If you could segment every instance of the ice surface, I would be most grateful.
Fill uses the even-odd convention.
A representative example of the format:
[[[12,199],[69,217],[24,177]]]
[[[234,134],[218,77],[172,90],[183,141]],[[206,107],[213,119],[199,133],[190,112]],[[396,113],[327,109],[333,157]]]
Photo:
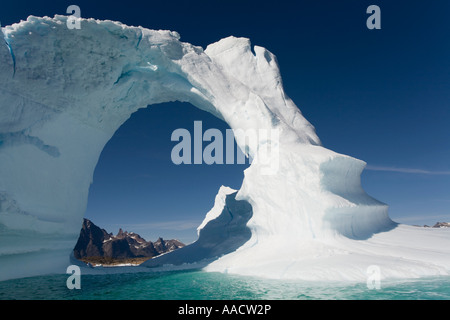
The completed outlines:
[[[199,239],[193,244],[145,263],[148,270],[167,265],[177,268],[207,261],[206,270],[281,278],[363,280],[367,278],[367,268],[374,264],[380,266],[383,277],[411,277],[449,273],[450,266],[450,230],[430,230],[398,225],[389,219],[387,206],[367,195],[361,187],[360,178],[365,162],[324,148],[311,125],[284,91],[276,57],[264,48],[251,45],[249,39],[230,37],[210,45],[206,49],[182,42],[177,32],[130,27],[117,22],[82,19],[80,29],[67,29],[65,16],[39,18],[30,16],[26,21],[2,28],[6,44],[0,47],[0,279],[54,272],[64,273],[80,229],[94,170],[102,149],[118,128],[137,110],[152,104],[176,100],[185,101],[222,119],[233,129],[277,130],[279,137],[259,136],[255,145],[237,136],[239,148],[256,160],[246,171],[242,186],[238,192],[222,187],[214,205],[199,228]],[[276,154],[263,152],[268,147],[278,150]]]

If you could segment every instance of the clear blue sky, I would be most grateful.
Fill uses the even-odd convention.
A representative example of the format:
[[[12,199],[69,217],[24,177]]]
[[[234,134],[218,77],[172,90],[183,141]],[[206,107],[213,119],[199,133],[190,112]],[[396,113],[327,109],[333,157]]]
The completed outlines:
[[[68,4],[80,5],[82,17],[117,20],[129,25],[139,25],[152,29],[168,29],[178,31],[182,40],[203,47],[230,35],[248,37],[253,43],[267,48],[278,57],[286,91],[314,126],[325,147],[366,161],[369,167],[362,175],[363,186],[370,195],[389,205],[390,216],[396,221],[412,224],[433,224],[437,221],[450,221],[450,24],[448,20],[450,2],[441,0],[417,1],[344,0],[340,1],[226,1],[127,1],[119,2],[99,1],[43,1],[35,2],[18,0],[1,5],[0,18],[3,26],[32,15],[65,14]],[[170,141],[170,133],[177,128],[192,128],[194,120],[204,120],[204,126],[226,130],[226,124],[187,104],[175,103],[151,107],[135,114],[119,130],[105,148],[95,173],[86,216],[109,231],[117,232],[120,225],[151,240],[161,236],[168,238],[177,237],[187,242],[195,240],[195,229],[213,204],[215,194],[222,184],[239,189],[245,165],[175,166],[170,162],[170,152],[175,143]],[[381,9],[381,30],[367,30],[366,25],[366,7],[376,3]]]

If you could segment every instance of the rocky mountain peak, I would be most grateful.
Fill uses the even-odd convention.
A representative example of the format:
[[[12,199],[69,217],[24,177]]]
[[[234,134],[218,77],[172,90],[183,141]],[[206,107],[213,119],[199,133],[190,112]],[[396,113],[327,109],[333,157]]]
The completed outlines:
[[[103,257],[117,259],[148,257],[153,257],[169,251],[173,251],[186,245],[177,240],[165,240],[160,237],[155,242],[147,241],[138,234],[133,232],[124,231],[121,227],[116,236],[97,226],[93,222],[84,218],[78,241],[74,249],[74,256],[78,259],[90,257]]]

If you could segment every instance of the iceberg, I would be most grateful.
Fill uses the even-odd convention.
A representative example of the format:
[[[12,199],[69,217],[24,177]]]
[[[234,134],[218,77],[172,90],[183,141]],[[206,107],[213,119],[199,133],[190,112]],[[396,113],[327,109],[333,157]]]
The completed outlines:
[[[52,18],[31,16],[25,21],[1,28],[6,43],[0,49],[0,280],[54,272],[65,273],[82,223],[94,170],[102,150],[114,133],[135,111],[153,104],[174,101],[187,102],[223,120],[234,130],[276,130],[277,136],[260,135],[254,144],[236,134],[236,141],[240,149],[255,160],[245,172],[241,188],[237,191],[222,186],[211,210],[199,228],[199,239],[191,245],[148,261],[141,266],[148,270],[158,266],[194,264],[206,260],[205,270],[269,277],[314,280],[366,280],[368,267],[378,265],[383,278],[446,275],[450,272],[450,231],[445,229],[431,230],[396,224],[389,218],[387,205],[368,196],[361,186],[360,176],[365,166],[364,161],[326,149],[295,103],[285,94],[276,56],[263,47],[252,46],[249,39],[229,37],[203,48],[181,41],[178,32],[127,26],[119,22],[81,19],[81,29],[68,29],[66,16],[57,15]],[[268,148],[277,152],[267,153]]]

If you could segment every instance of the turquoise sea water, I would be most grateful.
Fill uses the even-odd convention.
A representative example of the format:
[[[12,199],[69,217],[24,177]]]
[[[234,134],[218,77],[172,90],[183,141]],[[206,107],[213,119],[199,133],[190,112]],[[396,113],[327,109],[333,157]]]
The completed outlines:
[[[211,273],[200,271],[175,271],[170,272],[150,272],[101,275],[81,275],[81,289],[69,290],[66,285],[66,281],[69,275],[49,275],[10,280],[0,282],[0,299],[5,300],[13,299],[66,300],[76,299],[89,300],[140,300],[144,299],[157,300],[268,300],[370,300],[374,299],[389,300],[450,300],[450,277],[438,277],[396,281],[381,281],[381,288],[369,290],[365,283],[316,282],[272,280],[217,273]]]

